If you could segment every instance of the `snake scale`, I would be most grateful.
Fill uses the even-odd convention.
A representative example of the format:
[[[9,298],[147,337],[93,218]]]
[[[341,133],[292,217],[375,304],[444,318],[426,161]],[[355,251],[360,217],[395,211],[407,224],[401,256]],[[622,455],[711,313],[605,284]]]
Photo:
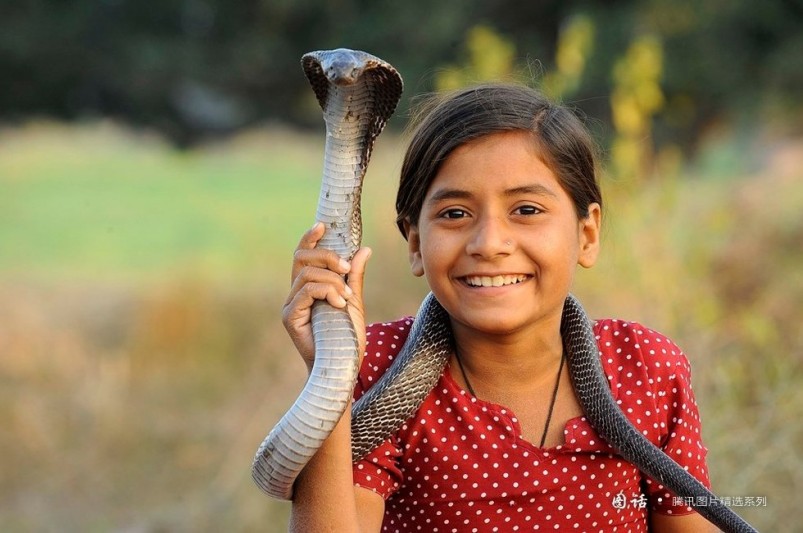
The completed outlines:
[[[343,49],[305,53],[301,64],[323,111],[326,127],[324,170],[316,217],[327,229],[318,246],[336,251],[340,257],[351,259],[361,242],[360,192],[374,141],[395,109],[402,92],[402,78],[391,65],[365,52]],[[313,307],[311,320],[316,352],[313,370],[298,399],[267,436],[255,455],[251,475],[262,491],[277,498],[291,499],[294,480],[324,441],[351,402],[359,358],[357,336],[347,312],[317,300]],[[709,490],[637,430],[619,408],[607,382],[590,320],[577,300],[570,294],[564,305],[561,327],[572,382],[585,416],[602,438],[629,462],[679,496],[706,503],[695,509],[725,532],[754,532],[753,528],[720,501]],[[354,462],[366,455],[410,418],[435,385],[452,351],[453,343],[447,313],[430,293],[419,309],[405,345],[386,373],[352,408],[352,445]]]

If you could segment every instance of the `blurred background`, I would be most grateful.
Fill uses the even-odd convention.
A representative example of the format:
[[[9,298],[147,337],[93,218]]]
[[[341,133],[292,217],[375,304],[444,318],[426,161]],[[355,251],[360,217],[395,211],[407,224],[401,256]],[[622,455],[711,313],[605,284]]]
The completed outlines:
[[[395,64],[406,80],[405,98],[386,132],[378,141],[364,192],[366,243],[375,249],[366,286],[369,321],[385,320],[414,313],[427,288],[409,274],[403,241],[393,225],[395,185],[406,138],[403,130],[416,96],[491,78],[523,81],[578,110],[598,139],[604,156],[605,232],[600,265],[580,273],[575,290],[592,315],[638,320],[672,337],[691,358],[714,491],[723,497],[766,497],[766,505],[734,508],[762,531],[799,531],[799,496],[803,490],[803,334],[803,4],[798,0],[642,0],[561,2],[461,1],[424,2],[222,0],[22,0],[3,3],[0,28],[0,531],[284,531],[289,505],[267,499],[250,481],[250,464],[257,445],[300,391],[305,373],[280,325],[280,309],[288,289],[291,254],[299,235],[312,224],[322,164],[323,121],[298,63],[306,51],[344,46],[369,51]]]

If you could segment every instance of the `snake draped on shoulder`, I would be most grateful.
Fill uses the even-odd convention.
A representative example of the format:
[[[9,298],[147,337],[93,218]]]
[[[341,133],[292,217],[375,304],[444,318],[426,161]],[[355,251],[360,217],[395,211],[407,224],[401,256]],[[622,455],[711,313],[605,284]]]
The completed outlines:
[[[402,78],[391,65],[369,53],[345,49],[311,52],[302,57],[302,66],[323,111],[326,129],[323,177],[316,217],[327,229],[318,246],[335,251],[342,257],[349,260],[360,246],[362,231],[360,200],[363,180],[374,142],[398,104],[402,89]],[[291,499],[294,480],[332,431],[352,399],[359,358],[357,335],[347,312],[317,300],[312,309],[312,327],[315,344],[315,367],[298,399],[263,441],[254,458],[252,475],[259,488],[277,498]],[[578,301],[570,294],[564,304],[561,328],[570,374],[579,402],[590,425],[625,459],[678,496],[708,504],[695,507],[698,512],[725,532],[755,532],[753,528],[719,500],[708,489],[637,430],[618,407],[607,382],[590,320]],[[359,460],[396,431],[412,415],[436,383],[454,347],[447,313],[432,294],[426,297],[417,314],[409,336],[400,353],[383,377],[352,407],[352,434],[353,460]]]

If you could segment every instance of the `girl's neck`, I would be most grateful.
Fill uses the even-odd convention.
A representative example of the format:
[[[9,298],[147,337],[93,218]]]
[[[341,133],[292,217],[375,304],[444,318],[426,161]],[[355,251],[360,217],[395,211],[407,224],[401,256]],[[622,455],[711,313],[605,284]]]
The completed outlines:
[[[457,350],[463,366],[472,381],[482,382],[490,386],[516,387],[516,385],[529,385],[548,379],[553,380],[555,371],[562,355],[563,350],[559,319],[556,324],[550,323],[522,331],[501,335],[485,334],[453,323],[453,329]]]

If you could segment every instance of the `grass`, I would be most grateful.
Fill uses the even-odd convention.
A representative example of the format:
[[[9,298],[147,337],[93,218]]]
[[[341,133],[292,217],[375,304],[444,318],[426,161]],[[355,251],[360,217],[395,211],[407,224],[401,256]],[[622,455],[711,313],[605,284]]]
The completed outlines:
[[[154,138],[106,123],[78,126],[38,123],[0,132],[0,436],[0,531],[283,531],[289,506],[266,499],[251,483],[248,468],[257,445],[300,390],[304,374],[280,325],[279,310],[286,293],[290,255],[300,234],[311,224],[321,165],[321,139],[283,130],[255,132],[192,151],[178,152]],[[683,347],[691,359],[715,492],[725,496],[766,496],[768,506],[736,509],[762,531],[793,531],[803,470],[798,447],[803,440],[801,376],[803,283],[799,267],[802,261],[803,147],[789,141],[765,152],[747,174],[722,177],[732,145],[710,149],[703,173],[692,168],[684,179],[652,179],[637,185],[605,181],[608,209],[602,260],[596,268],[579,274],[575,291],[593,315],[636,319],[669,335]],[[400,140],[384,135],[377,145],[364,196],[367,242],[375,251],[365,285],[370,321],[413,313],[427,288],[409,275],[403,245],[392,221],[393,190],[400,157]]]
[[[184,152],[174,151],[156,141],[103,124],[96,127],[70,130],[60,126],[32,125],[23,130],[5,133],[0,151],[0,174],[5,192],[0,203],[0,267],[5,271],[52,279],[80,277],[140,281],[163,277],[166,272],[190,272],[222,281],[275,266],[270,250],[289,247],[303,228],[314,220],[314,206],[302,201],[317,193],[321,150],[312,142],[307,153],[281,133],[241,138],[224,153],[219,149]]]

